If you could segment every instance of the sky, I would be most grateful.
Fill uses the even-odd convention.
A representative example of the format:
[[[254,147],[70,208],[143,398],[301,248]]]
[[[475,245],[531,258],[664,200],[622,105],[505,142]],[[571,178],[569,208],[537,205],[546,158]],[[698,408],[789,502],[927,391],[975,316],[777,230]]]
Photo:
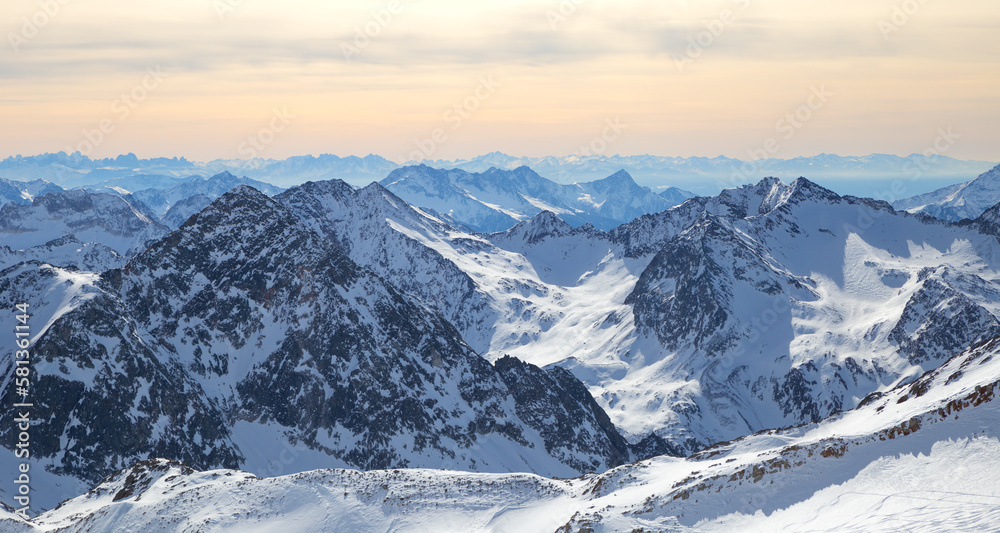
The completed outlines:
[[[1000,160],[1000,3],[995,0],[722,0],[714,1],[570,0],[465,2],[440,0],[325,2],[310,0],[5,0],[0,8],[4,42],[0,46],[0,156],[77,150],[96,158],[132,152],[142,157],[181,156],[201,160],[331,153],[342,156],[375,153],[395,161],[468,158],[496,150],[521,156],[604,154],[789,158],[827,153],[846,155],[923,153],[936,145],[956,159]]]

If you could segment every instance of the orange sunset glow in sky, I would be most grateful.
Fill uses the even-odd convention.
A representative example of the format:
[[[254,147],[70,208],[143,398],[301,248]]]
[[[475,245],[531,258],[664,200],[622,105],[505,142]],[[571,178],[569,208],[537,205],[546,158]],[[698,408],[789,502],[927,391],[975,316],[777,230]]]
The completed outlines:
[[[399,162],[410,160],[424,138],[446,135],[428,158],[466,158],[495,150],[526,156],[567,155],[600,133],[610,119],[625,127],[610,149],[615,153],[748,158],[747,152],[791,125],[794,132],[769,156],[783,158],[818,154],[919,153],[946,127],[962,136],[947,156],[1000,161],[1000,3],[995,0],[854,0],[823,2],[797,0],[641,1],[572,0],[468,2],[434,0],[347,2],[240,0],[6,0],[3,5],[4,48],[0,53],[0,111],[4,119],[1,157],[74,149],[96,129],[103,137],[92,158],[133,152],[142,157],[182,155],[192,159],[239,158],[241,142],[279,119],[280,129],[258,156],[278,158],[302,154],[378,154]]]

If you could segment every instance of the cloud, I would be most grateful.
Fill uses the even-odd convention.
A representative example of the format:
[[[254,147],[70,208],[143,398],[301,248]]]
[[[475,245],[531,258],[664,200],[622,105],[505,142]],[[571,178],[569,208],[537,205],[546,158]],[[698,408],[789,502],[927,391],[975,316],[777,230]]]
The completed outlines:
[[[194,3],[172,19],[163,20],[123,18],[103,20],[66,13],[17,54],[0,55],[0,77],[8,79],[56,78],[90,73],[129,72],[154,64],[167,64],[174,71],[211,72],[233,68],[279,66],[305,67],[318,64],[391,65],[406,69],[429,66],[462,68],[472,64],[555,65],[597,61],[610,57],[666,61],[699,42],[713,60],[789,61],[802,60],[817,62],[876,57],[908,57],[953,58],[961,55],[963,61],[993,62],[995,53],[991,47],[967,45],[991,39],[1000,28],[1000,9],[984,15],[953,16],[932,26],[917,17],[892,41],[885,40],[877,28],[878,16],[891,16],[891,9],[870,9],[861,14],[810,11],[776,10],[784,1],[769,3],[711,2],[694,7],[678,3],[580,1],[569,14],[559,8],[568,2],[506,2],[476,9],[443,1],[411,3],[400,0],[403,9],[386,20],[377,17],[387,4],[368,2],[364,8],[323,11],[310,2],[295,2],[301,11],[257,10],[247,1],[225,20],[214,19],[204,5]],[[342,45],[354,46],[368,27],[378,31],[360,38],[366,44],[358,53],[345,58]],[[555,12],[561,20],[553,27],[551,16]]]
[[[327,138],[356,143],[364,153],[381,151],[378,138],[395,136],[402,145],[440,122],[441,112],[464,97],[477,75],[501,74],[505,87],[462,131],[482,147],[505,138],[551,153],[563,153],[574,135],[620,113],[629,115],[634,125],[620,146],[636,151],[678,150],[677,155],[720,152],[741,154],[815,83],[834,86],[839,96],[801,138],[802,151],[879,151],[881,146],[920,144],[920,129],[952,124],[966,128],[968,146],[1000,146],[994,125],[1000,118],[994,95],[1000,86],[994,43],[1000,26],[1000,4],[993,0],[929,1],[887,40],[877,24],[893,14],[893,1],[846,0],[836,5],[788,0],[752,0],[742,11],[734,1],[572,0],[552,0],[475,3],[439,0],[400,0],[401,11],[385,18],[389,0],[326,3],[316,0],[246,1],[220,18],[210,0],[177,0],[173,3],[90,0],[85,4],[72,2],[17,53],[0,49],[0,111],[13,119],[4,142],[13,151],[23,138],[44,139],[59,127],[74,133],[105,113],[109,102],[141,80],[147,67],[159,65],[172,77],[126,125],[163,138],[149,141],[170,145],[165,133],[195,129],[191,136],[230,135],[225,122],[255,127],[253,113],[266,112],[274,105],[297,104],[297,128],[305,133],[291,145],[317,141],[326,131],[352,131]],[[679,71],[673,58],[699,39],[705,43],[697,60]],[[13,21],[38,9],[33,0],[10,0]],[[358,53],[346,57],[341,45],[352,45],[365,28],[376,29]],[[728,8],[735,13],[719,32],[717,23]],[[128,152],[126,134],[115,139]]]

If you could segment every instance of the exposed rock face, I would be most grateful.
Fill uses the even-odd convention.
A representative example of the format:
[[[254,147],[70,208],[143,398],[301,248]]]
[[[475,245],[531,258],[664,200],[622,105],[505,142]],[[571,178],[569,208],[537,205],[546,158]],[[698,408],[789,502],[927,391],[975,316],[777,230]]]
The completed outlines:
[[[53,464],[52,471],[94,481],[140,458],[165,456],[201,468],[240,466],[266,437],[310,450],[334,463],[361,468],[440,466],[487,471],[520,470],[561,476],[605,469],[630,460],[627,445],[583,386],[565,371],[547,372],[523,363],[503,373],[473,351],[445,318],[352,261],[338,246],[318,235],[280,203],[251,188],[243,186],[223,196],[120,268],[97,274],[70,271],[36,263],[22,263],[3,272],[0,294],[7,305],[24,298],[41,312],[50,305],[62,305],[34,347],[37,359],[34,392],[39,399],[35,416],[50,421],[38,430],[36,456]],[[544,378],[537,383],[504,381],[516,374]],[[531,388],[555,385],[563,392],[553,397]],[[11,428],[4,428],[4,444],[13,447]],[[557,418],[559,431],[549,431],[549,415]],[[14,388],[7,382],[3,397],[10,401]]]

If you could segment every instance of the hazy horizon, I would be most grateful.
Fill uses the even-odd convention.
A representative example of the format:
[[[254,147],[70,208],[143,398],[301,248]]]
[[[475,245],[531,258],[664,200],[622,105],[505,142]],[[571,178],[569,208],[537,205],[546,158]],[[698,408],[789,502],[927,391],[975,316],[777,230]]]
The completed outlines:
[[[702,195],[713,195],[725,188],[756,182],[766,177],[776,177],[788,182],[802,176],[838,193],[886,199],[897,199],[921,194],[973,179],[995,166],[997,162],[974,160],[963,160],[942,156],[955,162],[944,161],[942,166],[925,166],[919,161],[920,154],[910,154],[917,157],[917,164],[911,161],[889,169],[866,162],[859,162],[862,171],[850,168],[819,168],[811,172],[795,163],[795,159],[804,159],[806,165],[812,165],[811,157],[781,159],[773,158],[747,164],[747,160],[731,159],[742,164],[716,165],[685,171],[683,167],[672,167],[667,163],[661,167],[644,167],[644,158],[680,159],[683,166],[697,157],[684,158],[675,156],[600,154],[582,162],[588,166],[575,167],[576,163],[567,163],[568,156],[547,156],[556,159],[555,163],[530,157],[491,152],[469,159],[442,161],[391,161],[378,154],[340,156],[335,154],[301,154],[289,158],[331,156],[343,160],[353,157],[360,159],[370,156],[381,158],[397,168],[420,164],[428,164],[437,168],[462,168],[473,172],[485,170],[486,166],[477,158],[495,155],[528,160],[516,163],[527,166],[544,178],[563,184],[582,183],[604,179],[619,170],[627,170],[637,184],[659,191],[674,187]],[[206,177],[225,170],[284,187],[296,186],[306,180],[288,181],[280,175],[269,175],[266,166],[245,166],[247,160],[231,159],[195,160],[181,154],[166,158],[183,160],[195,167],[202,166],[200,174]],[[331,175],[359,187],[384,178],[390,170],[383,175],[372,169],[356,174],[345,172]],[[862,156],[843,156],[835,154],[818,154],[847,160],[894,156],[886,154],[869,154]],[[28,159],[59,154],[50,152],[45,154],[7,156],[4,161],[20,157]],[[134,155],[139,161],[156,160],[129,153],[95,159],[104,160]],[[78,186],[104,182],[109,176],[98,176]],[[263,164],[283,162],[290,158],[262,159]],[[783,163],[789,164],[789,168],[774,168]],[[497,165],[510,170],[513,165]],[[613,164],[620,157],[622,165]],[[155,172],[155,166],[145,170]],[[628,161],[637,157],[641,161]]]
[[[461,162],[470,161],[496,153],[505,156],[517,159],[535,159],[551,157],[561,159],[592,157],[611,159],[615,158],[648,157],[685,160],[694,159],[705,159],[710,160],[722,158],[744,161],[754,161],[749,157],[731,157],[721,154],[710,156],[686,155],[669,155],[649,153],[629,153],[591,154],[583,156],[574,153],[556,154],[545,154],[538,156],[506,153],[498,150],[474,154],[470,157],[427,159],[418,161],[394,159],[373,151],[366,153],[337,153],[330,151],[325,152],[297,153],[279,157],[263,155],[256,158],[224,157],[195,158],[184,154],[156,155],[131,152],[113,153],[102,156],[79,154],[92,160],[113,159],[124,156],[134,155],[140,160],[148,160],[161,158],[174,159],[182,159],[194,163],[205,163],[222,160],[238,160],[247,161],[255,159],[280,161],[300,157],[312,157],[333,156],[342,159],[354,157],[361,159],[370,156],[376,156],[400,166],[412,164],[425,164],[441,161]],[[893,156],[903,158],[924,155],[916,152],[902,155],[874,152],[862,154],[845,154],[821,152],[790,157],[770,157],[759,160],[764,161],[790,161],[798,159],[808,159],[828,156],[849,159],[858,159],[877,156]],[[64,149],[46,152],[30,153],[11,153],[0,156],[0,160],[19,157],[27,158],[57,155],[62,152],[71,158],[75,153],[67,153]],[[945,154],[934,154],[934,156],[946,157],[964,162],[1000,164],[1000,160],[968,158],[960,158]]]

